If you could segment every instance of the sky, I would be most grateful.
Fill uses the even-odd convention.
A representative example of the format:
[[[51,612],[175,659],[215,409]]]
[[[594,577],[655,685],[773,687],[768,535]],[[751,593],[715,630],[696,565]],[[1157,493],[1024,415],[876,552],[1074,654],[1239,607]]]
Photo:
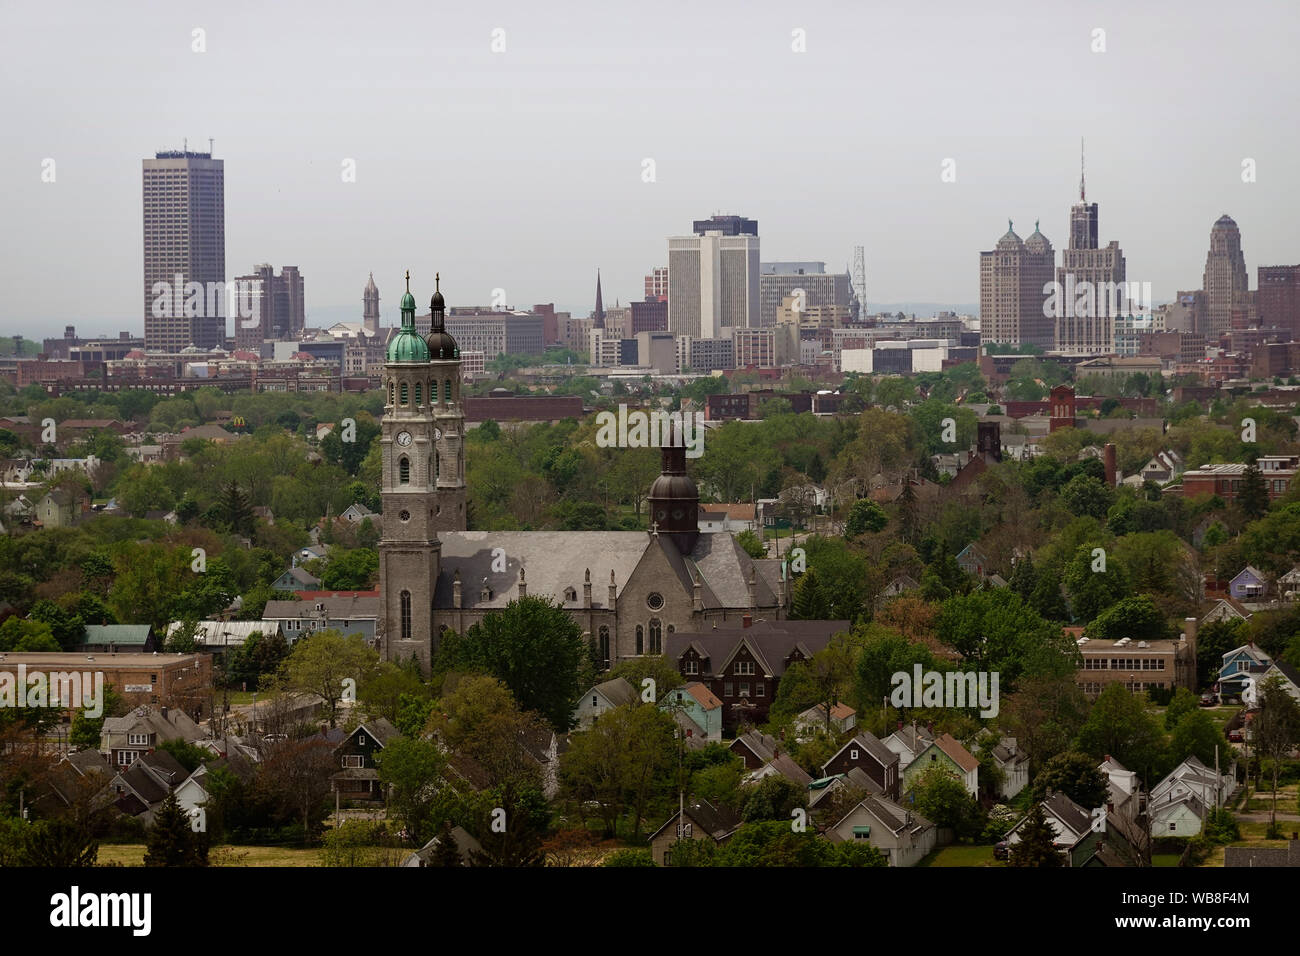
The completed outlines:
[[[0,226],[4,232],[0,334],[57,335],[71,322],[83,336],[143,330],[141,161],[158,150],[214,146],[225,167],[227,277],[263,262],[301,267],[309,325],[359,319],[366,276],[374,271],[385,324],[396,324],[404,269],[422,306],[439,271],[449,306],[487,304],[496,288],[517,309],[543,302],[586,316],[600,268],[605,304],[642,298],[644,274],[666,263],[666,237],[690,233],[691,221],[721,212],[758,219],[762,260],[825,260],[830,271],[848,268],[856,245],[865,246],[868,302],[977,303],[979,251],[992,248],[1011,218],[1023,238],[1040,225],[1058,251],[1066,245],[1069,207],[1078,198],[1080,137],[1086,138],[1088,200],[1100,204],[1100,241],[1120,241],[1131,282],[1150,282],[1157,302],[1200,286],[1211,225],[1224,212],[1237,220],[1253,288],[1257,266],[1300,262],[1299,126],[1294,122],[1300,67],[1294,54],[1300,3],[1281,1],[895,3],[739,0],[621,4],[586,2],[171,2],[22,4],[0,0]],[[344,182],[345,161],[355,162],[355,182]]]

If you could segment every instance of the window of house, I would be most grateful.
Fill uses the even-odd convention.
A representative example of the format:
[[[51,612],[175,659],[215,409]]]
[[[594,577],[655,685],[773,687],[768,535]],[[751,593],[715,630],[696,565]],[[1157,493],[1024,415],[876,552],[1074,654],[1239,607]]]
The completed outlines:
[[[856,749],[852,749],[850,752],[850,759],[855,760],[859,759],[859,751]]]
[[[693,659],[688,659],[685,663],[685,672],[689,675],[694,675],[698,674],[698,662]]]
[[[410,464],[408,459],[404,455],[399,462],[399,482],[406,485],[410,480]]]
[[[738,661],[735,666],[734,673],[739,676],[743,675],[750,676],[754,674],[754,661]]]
[[[405,381],[400,384],[400,405],[408,405],[408,385]]]
[[[362,755],[344,755],[342,758],[342,767],[345,769],[362,769],[364,764]]]
[[[765,683],[760,682],[755,685],[755,697],[765,697]]]
[[[128,743],[131,745],[147,745],[147,734],[128,734]]]
[[[734,684],[730,682],[726,682],[724,685],[724,697],[730,697],[734,696]]]
[[[593,708],[598,706],[598,699],[597,695],[593,695],[591,705]]]
[[[418,407],[422,405],[422,384],[417,382],[414,386],[414,404]]]
[[[745,697],[750,696],[750,686],[749,682],[740,682],[739,689],[740,696]]]
[[[135,761],[137,754],[133,751],[118,751],[118,765],[123,766],[128,766]]]

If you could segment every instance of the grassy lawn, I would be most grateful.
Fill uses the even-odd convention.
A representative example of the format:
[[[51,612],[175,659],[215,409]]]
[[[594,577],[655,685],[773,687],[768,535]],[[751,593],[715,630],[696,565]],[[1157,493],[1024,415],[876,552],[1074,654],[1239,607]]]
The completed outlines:
[[[310,867],[319,866],[320,852],[318,848],[294,848],[259,846],[234,847],[222,846],[213,848],[210,852],[210,860],[214,865],[239,866],[277,867],[283,866]],[[127,866],[142,866],[146,847],[142,844],[100,844],[98,858],[99,865],[116,864]]]
[[[994,859],[992,845],[975,846],[963,845],[951,845],[931,853],[917,865],[925,867],[1006,867],[1005,862]]]
[[[1171,854],[1152,854],[1152,867],[1177,867],[1180,859],[1180,854],[1175,853]]]

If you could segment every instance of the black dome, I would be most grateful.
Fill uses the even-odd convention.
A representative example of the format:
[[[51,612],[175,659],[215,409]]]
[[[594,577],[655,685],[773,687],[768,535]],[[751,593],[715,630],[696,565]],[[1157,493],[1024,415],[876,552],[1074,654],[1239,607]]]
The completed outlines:
[[[442,329],[436,329],[428,334],[426,340],[431,360],[447,360],[459,358],[458,345],[451,334]]]

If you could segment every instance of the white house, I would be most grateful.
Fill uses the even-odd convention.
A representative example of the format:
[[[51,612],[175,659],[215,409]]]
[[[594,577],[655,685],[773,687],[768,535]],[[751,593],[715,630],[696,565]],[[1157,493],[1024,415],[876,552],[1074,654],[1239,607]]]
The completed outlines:
[[[1141,789],[1137,773],[1129,770],[1108,754],[1098,769],[1107,777],[1108,792],[1107,815],[1121,815],[1130,820],[1135,820],[1140,813],[1141,805]]]
[[[579,698],[578,704],[574,711],[574,719],[578,730],[588,730],[599,716],[617,707],[627,705],[635,705],[640,699],[637,690],[625,678],[619,677],[594,686]]]
[[[1207,809],[1224,805],[1235,786],[1235,774],[1217,774],[1193,756],[1189,756],[1152,789],[1148,806],[1152,824],[1152,834],[1158,836],[1181,836],[1192,835],[1198,832]]]
[[[1017,739],[1013,737],[1002,737],[990,752],[996,766],[1002,770],[1003,778],[998,789],[999,796],[1005,799],[1013,798],[1029,784],[1030,756],[1019,750]]]
[[[906,768],[935,740],[935,735],[925,727],[920,726],[913,722],[910,726],[901,727],[892,734],[882,740],[886,747],[899,756],[899,767]]]
[[[937,839],[937,828],[929,821],[883,796],[868,796],[855,806],[828,830],[826,836],[834,842],[867,842],[888,858],[890,867],[912,867],[933,850]]]

